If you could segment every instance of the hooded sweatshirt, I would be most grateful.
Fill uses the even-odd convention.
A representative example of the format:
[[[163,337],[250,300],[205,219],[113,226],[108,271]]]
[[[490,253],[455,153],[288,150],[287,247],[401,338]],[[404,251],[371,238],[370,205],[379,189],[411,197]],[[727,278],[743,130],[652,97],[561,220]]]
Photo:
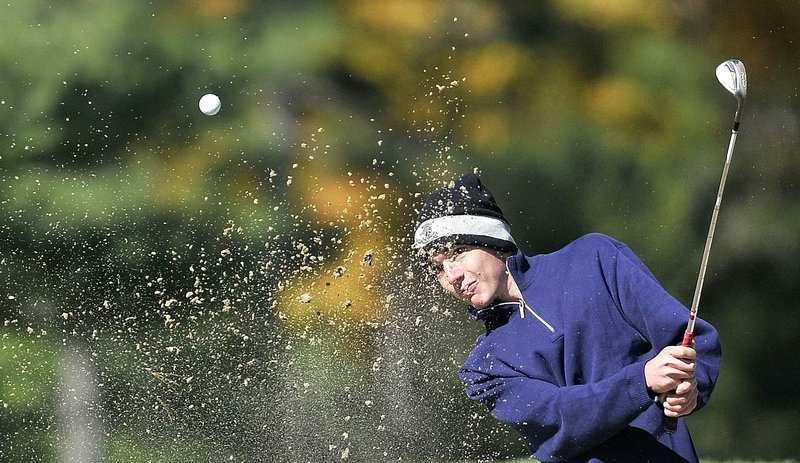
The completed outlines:
[[[679,419],[677,432],[670,434],[663,430],[663,411],[645,385],[644,365],[668,345],[680,345],[690,311],[665,291],[645,265],[623,244],[601,234],[589,234],[551,254],[529,257],[520,252],[508,259],[507,268],[523,295],[523,300],[470,311],[487,327],[459,372],[468,396],[485,404],[494,417],[514,428],[523,438],[529,452],[542,462],[663,463],[667,462],[698,463],[698,458],[684,418]],[[708,402],[717,379],[721,362],[721,348],[715,328],[699,318],[695,325],[696,372],[698,395],[697,411]]]

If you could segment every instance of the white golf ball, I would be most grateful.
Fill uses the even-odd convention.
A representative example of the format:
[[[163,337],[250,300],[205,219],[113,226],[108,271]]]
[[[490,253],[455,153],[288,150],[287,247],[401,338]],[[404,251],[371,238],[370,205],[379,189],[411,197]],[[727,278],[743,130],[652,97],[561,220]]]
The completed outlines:
[[[218,96],[214,94],[210,93],[202,96],[200,99],[198,104],[199,108],[204,114],[209,116],[217,114],[221,108],[221,102]]]

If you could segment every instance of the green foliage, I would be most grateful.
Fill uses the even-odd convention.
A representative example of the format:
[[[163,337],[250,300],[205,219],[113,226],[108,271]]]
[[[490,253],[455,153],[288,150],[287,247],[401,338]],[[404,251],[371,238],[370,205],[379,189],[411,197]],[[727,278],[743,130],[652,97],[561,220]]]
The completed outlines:
[[[2,349],[0,353],[0,431],[1,436],[0,457],[5,461],[50,461],[56,453],[58,436],[56,418],[52,413],[58,401],[57,358],[52,346],[47,340],[46,335],[29,327],[7,327],[2,330]]]

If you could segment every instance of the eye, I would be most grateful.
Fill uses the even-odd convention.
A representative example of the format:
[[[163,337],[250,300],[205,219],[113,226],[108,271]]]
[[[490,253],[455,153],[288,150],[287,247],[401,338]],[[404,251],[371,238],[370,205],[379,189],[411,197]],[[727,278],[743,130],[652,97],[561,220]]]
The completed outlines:
[[[470,250],[470,248],[466,246],[458,246],[454,248],[453,248],[450,255],[449,259],[452,261],[456,260],[457,257],[464,254],[465,253]]]

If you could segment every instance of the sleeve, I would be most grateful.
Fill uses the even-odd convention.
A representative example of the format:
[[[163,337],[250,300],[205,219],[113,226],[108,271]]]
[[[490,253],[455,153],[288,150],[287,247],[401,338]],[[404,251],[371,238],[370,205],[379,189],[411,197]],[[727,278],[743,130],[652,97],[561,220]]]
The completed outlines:
[[[644,382],[644,361],[626,366],[616,374],[597,383],[562,387],[557,386],[548,378],[533,378],[521,374],[501,359],[484,358],[474,364],[466,363],[460,374],[470,398],[484,403],[495,418],[510,425],[525,438],[527,444],[534,452],[535,457],[543,462],[564,460],[577,456],[597,446],[615,435],[652,404]]]
[[[624,318],[646,339],[653,345],[654,355],[668,345],[680,345],[689,317],[689,310],[668,293],[657,281],[641,260],[625,245],[615,242],[616,252],[611,262],[606,261],[605,265],[612,269],[604,269],[610,287]],[[697,318],[694,333],[695,347],[697,355],[695,376],[698,384],[698,404],[694,411],[699,410],[708,403],[716,383],[721,366],[722,356],[721,346],[718,335],[714,327],[704,320]]]

